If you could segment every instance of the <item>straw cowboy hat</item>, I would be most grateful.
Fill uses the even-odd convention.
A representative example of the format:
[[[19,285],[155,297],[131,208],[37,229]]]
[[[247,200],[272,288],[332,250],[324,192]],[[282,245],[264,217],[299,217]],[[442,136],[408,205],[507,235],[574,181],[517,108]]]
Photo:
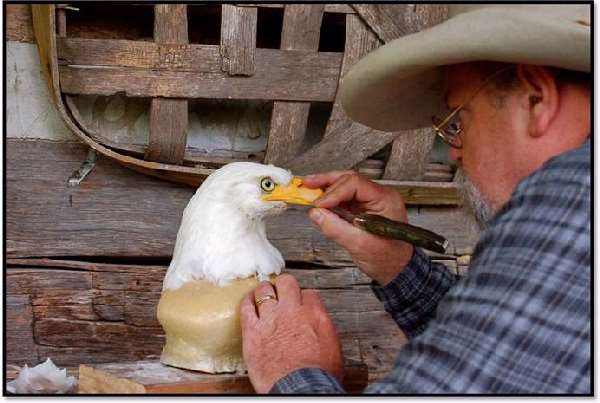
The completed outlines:
[[[343,79],[340,89],[341,103],[347,114],[354,120],[378,130],[392,131],[429,126],[433,115],[443,116],[448,111],[443,101],[444,85],[442,81],[442,66],[473,61],[489,61],[544,65],[590,73],[591,65],[590,24],[592,5],[564,5],[556,4],[534,5],[514,4],[482,5],[450,4],[449,17],[445,22],[419,32],[396,39],[377,49],[359,61]]]

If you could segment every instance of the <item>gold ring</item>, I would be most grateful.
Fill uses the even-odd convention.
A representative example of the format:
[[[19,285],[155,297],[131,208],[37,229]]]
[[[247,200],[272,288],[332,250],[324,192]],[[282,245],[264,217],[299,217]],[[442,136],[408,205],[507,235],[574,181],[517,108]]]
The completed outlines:
[[[258,306],[265,302],[269,300],[277,300],[276,296],[272,295],[265,295],[255,299],[255,305]]]

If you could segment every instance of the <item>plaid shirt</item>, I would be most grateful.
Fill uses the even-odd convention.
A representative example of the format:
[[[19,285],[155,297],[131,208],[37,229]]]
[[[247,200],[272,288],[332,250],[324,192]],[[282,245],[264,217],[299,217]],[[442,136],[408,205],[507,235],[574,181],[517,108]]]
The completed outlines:
[[[512,393],[591,394],[590,294],[591,266],[590,168],[591,158],[589,138],[583,146],[552,159],[518,185],[509,201],[497,214],[475,248],[469,272],[463,279],[453,276],[442,266],[434,263],[418,249],[411,262],[396,279],[384,287],[372,285],[375,293],[410,340],[397,355],[394,369],[380,382],[369,386],[365,393]],[[270,393],[344,393],[342,386],[328,372],[315,368],[305,368],[290,373],[276,383]]]

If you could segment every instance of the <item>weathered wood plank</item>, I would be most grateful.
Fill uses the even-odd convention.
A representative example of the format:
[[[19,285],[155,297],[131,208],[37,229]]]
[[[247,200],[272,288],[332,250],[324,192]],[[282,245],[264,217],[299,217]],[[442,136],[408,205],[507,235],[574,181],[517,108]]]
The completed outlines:
[[[24,295],[33,301],[33,331],[28,337],[28,343],[36,342],[40,357],[50,356],[59,365],[77,365],[81,363],[93,363],[157,358],[164,342],[164,334],[155,319],[155,311],[166,266],[152,266],[97,263],[44,259],[11,260],[7,263],[21,267],[8,267],[6,278],[10,295]],[[385,337],[385,348],[398,350],[404,342],[404,337],[391,318],[382,311],[382,307],[369,290],[364,276],[356,273],[356,268],[324,269],[285,269],[297,277],[302,287],[309,287],[318,289],[340,335],[345,356],[349,359],[362,361],[366,359],[358,343],[370,343],[374,336]],[[391,355],[377,364],[376,371],[390,370],[395,356]],[[12,321],[8,323],[14,331],[22,331],[23,327]],[[372,324],[374,320],[378,323],[378,335],[372,334]],[[111,312],[116,315],[108,319],[103,312]],[[145,282],[138,282],[142,277],[146,278]],[[100,305],[105,311],[98,311]]]
[[[69,188],[66,181],[80,165],[86,154],[85,146],[75,143],[56,143],[44,141],[25,141],[7,140],[7,205],[7,257],[82,256],[124,256],[166,258],[170,257],[183,210],[195,189],[164,182],[132,172],[105,158],[99,158],[94,169],[78,187]],[[352,266],[348,254],[323,236],[306,217],[306,209],[291,208],[284,214],[270,219],[267,224],[269,237],[282,252],[288,262],[298,261],[340,266]],[[471,247],[477,234],[470,226],[471,218],[456,208],[410,208],[409,213],[411,221],[445,235],[458,247]],[[409,196],[425,199],[428,191],[441,188],[443,192],[456,192],[456,183],[423,184],[408,188]],[[396,184],[388,181],[379,181],[385,184]]]
[[[238,75],[243,76],[252,76],[255,71],[255,56],[257,24],[257,12],[256,8],[243,8],[223,3],[222,8],[221,43],[222,70],[232,76]]]
[[[218,46],[210,45],[159,45],[153,42],[138,41],[119,39],[62,38],[57,38],[57,47],[58,59],[61,64],[98,66],[128,67],[163,70],[165,69],[196,72],[217,73],[221,71],[221,63]]]
[[[452,182],[454,175],[453,168],[449,165],[437,163],[426,163],[424,169],[421,181],[424,182]],[[374,180],[381,179],[383,176],[386,165],[385,161],[370,159],[366,159],[353,168],[362,175]],[[396,181],[400,183],[405,181]],[[388,161],[388,164],[392,161]]]
[[[29,4],[5,4],[5,12],[6,32],[5,40],[11,40],[23,42],[28,42],[32,43],[35,42],[35,38],[33,30],[32,17],[31,8]]]
[[[153,161],[177,164],[182,164],[186,146],[188,122],[188,100],[155,98],[151,102],[149,139],[144,159]],[[159,49],[164,49],[163,55],[165,59],[173,60],[175,56],[168,51],[172,48],[161,45],[179,44],[188,44],[187,5],[157,4],[155,8],[154,29],[154,40],[159,45]]]
[[[353,14],[357,12],[348,4],[325,4],[325,8],[324,11],[330,13]],[[271,8],[284,8],[288,3],[234,3],[240,7],[248,7]]]
[[[202,74],[186,72],[143,70],[144,71],[121,68],[87,68],[71,66],[59,66],[62,91],[67,94],[112,95],[118,92],[125,92],[126,96],[139,97],[201,98],[246,99],[304,101],[331,101],[335,94],[339,72],[335,67],[337,57],[322,54],[318,56],[304,58],[305,54],[284,58],[277,57],[270,66],[262,66],[265,60],[257,61],[257,73],[251,77],[229,77],[221,73]],[[298,64],[286,64],[293,63],[296,59]]]
[[[330,119],[327,125],[323,140],[301,155],[293,159],[288,165],[293,170],[301,174],[312,173],[319,171],[349,169],[382,148],[396,137],[397,133],[393,133],[377,131],[355,122],[348,118],[344,112],[339,101],[336,97]],[[356,61],[381,44],[372,32],[368,30],[358,16],[348,14],[346,18],[346,34],[345,49],[341,72],[342,77]]]
[[[8,293],[5,299],[5,308],[4,313],[7,326],[5,327],[6,346],[11,346],[5,350],[6,354],[5,359],[9,362],[22,366],[25,364],[32,365],[37,364],[39,357],[33,337],[33,312],[29,295]]]
[[[176,164],[181,164],[185,156],[188,125],[188,101],[181,99],[153,98],[151,102],[150,115],[150,125],[148,146],[145,153],[145,159],[153,161]]]
[[[251,77],[230,77],[221,70],[221,58],[218,46],[206,45],[171,45],[168,50],[171,57],[161,56],[161,48],[157,44],[123,40],[69,39],[58,39],[58,52],[61,63],[61,90],[67,93],[95,93],[106,95],[125,90],[133,96],[201,97],[216,98],[305,100],[328,101],[334,98],[338,80],[342,54],[330,52],[285,51],[270,49],[256,49],[256,74]],[[106,79],[114,80],[108,83],[102,81]]]
[[[447,5],[441,4],[375,4],[361,3],[350,5],[360,17],[378,37],[382,42],[388,42],[401,36],[417,32],[427,27],[438,24],[447,18]]]
[[[154,39],[157,44],[185,44],[189,43],[188,36],[187,6],[184,4],[156,4],[154,7]]]
[[[435,135],[431,129],[418,129],[409,131],[402,131],[398,137],[392,143],[392,149],[383,174],[383,179],[408,180],[420,180],[423,178],[426,165],[429,158],[429,154],[435,139]]]
[[[294,103],[274,102],[267,148],[266,153],[266,162],[284,166],[287,161],[294,157],[301,151],[305,137],[310,107],[310,103]],[[324,8],[323,4],[290,4],[285,6],[281,42],[281,50],[301,50],[315,52],[319,49],[320,30]]]

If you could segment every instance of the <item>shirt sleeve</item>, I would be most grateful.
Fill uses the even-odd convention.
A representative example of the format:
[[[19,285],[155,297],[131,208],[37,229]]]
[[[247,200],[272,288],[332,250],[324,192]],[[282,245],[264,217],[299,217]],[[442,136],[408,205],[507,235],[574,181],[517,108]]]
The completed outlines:
[[[326,371],[318,368],[303,368],[290,373],[278,381],[270,390],[269,394],[342,394],[346,392],[338,380]]]
[[[445,294],[457,281],[459,277],[450,273],[443,264],[435,263],[419,248],[415,248],[412,259],[402,272],[393,280],[383,287],[374,281],[370,284],[376,297],[384,304],[385,310],[390,314],[409,339],[423,332],[430,320],[434,317],[438,304]]]

